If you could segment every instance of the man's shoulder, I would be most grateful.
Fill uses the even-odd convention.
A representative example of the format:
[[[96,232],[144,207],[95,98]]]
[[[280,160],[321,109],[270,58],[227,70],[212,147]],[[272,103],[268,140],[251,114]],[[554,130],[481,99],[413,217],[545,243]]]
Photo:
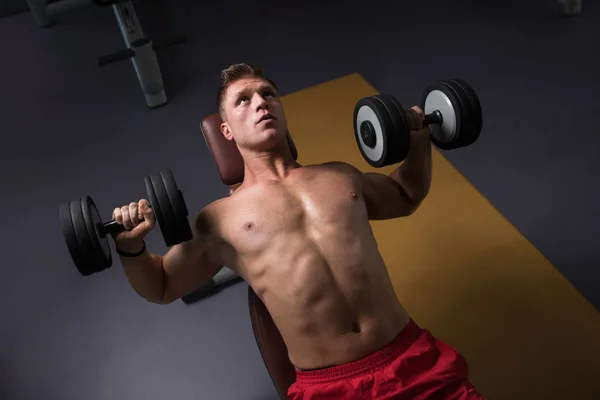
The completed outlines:
[[[345,162],[339,161],[331,161],[319,165],[320,169],[327,174],[327,172],[331,172],[335,175],[344,179],[350,179],[354,181],[361,181],[363,175],[363,172],[353,165]]]
[[[218,230],[218,228],[222,222],[221,220],[225,214],[224,210],[227,205],[228,198],[221,198],[210,203],[204,207],[196,214],[195,221],[195,228],[197,233],[201,235],[206,235],[215,234]]]
[[[315,165],[315,167],[321,168],[325,170],[335,171],[348,173],[355,174],[361,172],[356,167],[351,164],[345,162],[339,161],[331,161],[320,164]]]

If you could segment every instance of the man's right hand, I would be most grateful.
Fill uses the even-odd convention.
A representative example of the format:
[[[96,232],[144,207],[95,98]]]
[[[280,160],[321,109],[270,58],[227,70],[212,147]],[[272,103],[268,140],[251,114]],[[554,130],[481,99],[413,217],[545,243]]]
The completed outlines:
[[[127,205],[114,209],[112,217],[116,222],[124,226],[125,230],[112,235],[117,246],[121,251],[130,252],[137,252],[142,248],[144,237],[153,229],[155,222],[155,218],[147,200],[142,199],[138,202],[133,202]]]

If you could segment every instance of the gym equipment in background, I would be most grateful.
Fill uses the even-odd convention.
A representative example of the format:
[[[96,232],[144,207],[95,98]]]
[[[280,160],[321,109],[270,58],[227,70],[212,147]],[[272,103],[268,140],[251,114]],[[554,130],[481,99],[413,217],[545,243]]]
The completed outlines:
[[[48,4],[43,0],[27,0],[30,9],[38,26],[42,28],[51,26],[54,22],[53,17],[77,8],[94,4],[104,7],[111,7],[116,19],[125,44],[125,49],[116,52],[99,58],[99,65],[104,66],[122,60],[131,59],[136,74],[148,107],[153,108],[159,107],[167,103],[168,99],[165,89],[163,79],[156,53],[157,50],[177,44],[184,43],[187,39],[182,35],[154,41],[146,37],[143,31],[132,0],[63,0]]]

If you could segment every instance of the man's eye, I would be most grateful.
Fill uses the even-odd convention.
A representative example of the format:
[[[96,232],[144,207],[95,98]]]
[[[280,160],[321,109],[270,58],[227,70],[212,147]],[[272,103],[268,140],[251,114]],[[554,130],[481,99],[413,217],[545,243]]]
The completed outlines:
[[[248,100],[248,98],[246,97],[242,97],[238,100],[238,104],[242,104],[241,103]]]
[[[275,97],[275,96],[274,92],[270,91],[268,91],[264,93],[264,96],[267,97]]]

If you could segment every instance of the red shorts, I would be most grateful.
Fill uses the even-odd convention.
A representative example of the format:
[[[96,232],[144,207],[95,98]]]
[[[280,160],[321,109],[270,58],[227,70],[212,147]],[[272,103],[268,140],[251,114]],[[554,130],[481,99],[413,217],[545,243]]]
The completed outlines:
[[[296,382],[288,389],[288,398],[292,400],[339,400],[368,399],[421,400],[454,399],[459,400],[484,399],[469,381],[466,361],[460,353],[448,345],[434,338],[428,330],[421,329],[411,320],[398,336],[384,348],[366,357],[350,363],[324,369],[304,371],[296,370]]]

